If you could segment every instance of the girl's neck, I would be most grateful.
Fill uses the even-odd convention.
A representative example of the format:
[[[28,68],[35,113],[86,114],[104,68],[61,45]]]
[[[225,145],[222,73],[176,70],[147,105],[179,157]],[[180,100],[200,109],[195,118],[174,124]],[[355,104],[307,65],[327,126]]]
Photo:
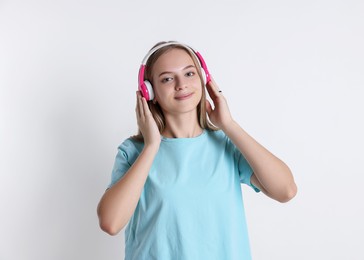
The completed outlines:
[[[188,113],[180,115],[176,116],[176,115],[171,116],[165,115],[166,124],[165,128],[162,133],[163,136],[169,138],[189,138],[199,136],[203,131],[198,122],[197,115],[197,113]]]

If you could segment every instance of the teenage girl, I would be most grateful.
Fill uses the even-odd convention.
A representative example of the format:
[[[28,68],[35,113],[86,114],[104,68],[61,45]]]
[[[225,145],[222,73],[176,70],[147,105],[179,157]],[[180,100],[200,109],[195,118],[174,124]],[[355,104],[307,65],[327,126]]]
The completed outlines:
[[[146,55],[139,72],[139,89],[136,94],[136,114],[139,131],[138,135],[126,139],[118,148],[110,185],[102,197],[98,206],[98,215],[101,229],[111,235],[115,235],[127,224],[125,231],[125,259],[148,260],[156,259],[160,260],[195,259],[240,260],[251,259],[241,188],[241,183],[248,185],[257,192],[261,191],[269,197],[280,202],[287,202],[295,196],[297,188],[290,170],[287,165],[249,136],[231,116],[226,99],[210,75],[201,54],[188,46],[177,42],[164,42],[158,44]],[[213,103],[213,107],[206,98],[205,86]]]

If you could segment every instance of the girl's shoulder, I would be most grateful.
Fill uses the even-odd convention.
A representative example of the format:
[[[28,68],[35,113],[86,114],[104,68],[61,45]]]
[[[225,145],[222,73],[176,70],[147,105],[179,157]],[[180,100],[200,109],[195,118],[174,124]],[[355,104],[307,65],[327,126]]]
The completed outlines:
[[[221,130],[205,130],[207,133],[209,137],[220,140],[225,140],[225,142],[228,138],[225,133]]]
[[[123,141],[119,146],[118,149],[123,151],[127,153],[128,154],[135,154],[135,153],[139,154],[143,148],[144,147],[144,143],[143,140],[140,140],[134,136],[131,136]]]

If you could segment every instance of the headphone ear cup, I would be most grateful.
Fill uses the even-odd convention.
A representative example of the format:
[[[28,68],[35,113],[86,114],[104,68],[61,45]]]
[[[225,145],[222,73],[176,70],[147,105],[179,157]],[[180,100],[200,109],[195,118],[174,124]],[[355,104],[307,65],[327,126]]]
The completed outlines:
[[[148,97],[145,97],[147,101],[153,100],[154,98],[154,93],[153,88],[150,82],[146,80],[145,82],[144,80],[144,84],[146,88],[148,93]]]
[[[207,81],[206,74],[205,70],[201,67],[201,72],[204,85],[206,85]]]

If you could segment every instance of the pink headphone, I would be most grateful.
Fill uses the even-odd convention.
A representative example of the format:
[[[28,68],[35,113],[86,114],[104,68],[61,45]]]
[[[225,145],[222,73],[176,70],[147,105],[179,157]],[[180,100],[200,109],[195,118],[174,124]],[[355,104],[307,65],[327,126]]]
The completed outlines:
[[[148,80],[144,80],[145,71],[146,67],[146,64],[150,56],[160,49],[166,46],[173,45],[179,45],[191,51],[195,56],[198,61],[201,68],[204,84],[205,86],[210,80],[211,82],[211,78],[209,73],[205,62],[200,53],[189,46],[175,41],[171,41],[160,45],[150,50],[143,60],[139,70],[138,81],[138,87],[141,92],[143,97],[148,101],[153,100],[154,96],[154,92],[152,86],[152,85]]]

